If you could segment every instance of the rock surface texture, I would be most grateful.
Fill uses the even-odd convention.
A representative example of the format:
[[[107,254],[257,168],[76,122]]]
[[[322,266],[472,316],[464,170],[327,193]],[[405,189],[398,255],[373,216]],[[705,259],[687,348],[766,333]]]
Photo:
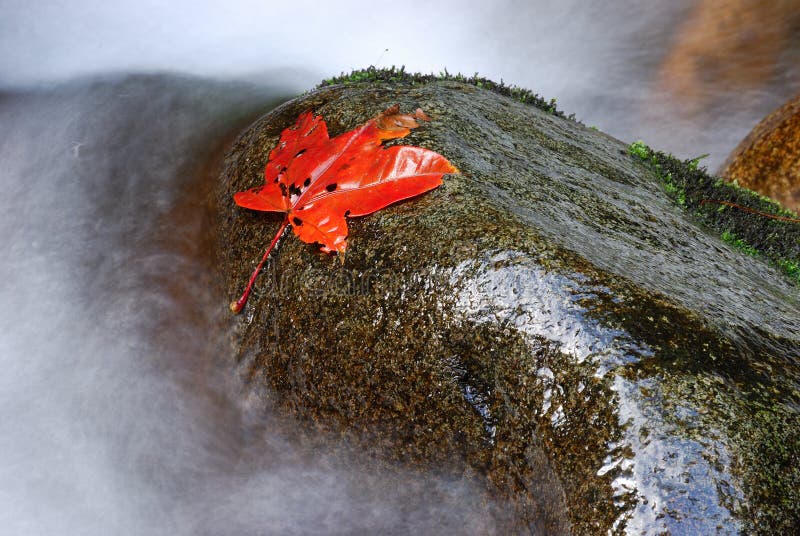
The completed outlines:
[[[287,234],[272,258],[242,315],[231,318],[237,367],[253,388],[252,400],[302,421],[309,441],[347,442],[376,464],[390,464],[479,482],[488,503],[486,532],[530,534],[692,534],[783,533],[800,524],[800,386],[800,293],[796,284],[769,264],[741,253],[698,224],[667,196],[660,181],[621,142],[571,121],[478,87],[447,80],[422,84],[367,83],[329,86],[284,104],[249,127],[231,148],[215,193],[219,275],[230,298],[236,298],[281,218],[234,207],[232,193],[261,184],[266,158],[282,131],[307,109],[324,116],[332,136],[355,127],[396,102],[407,111],[420,107],[433,119],[401,141],[439,151],[461,171],[432,192],[366,217],[351,220],[345,263]]]
[[[756,126],[731,154],[722,167],[722,176],[731,181],[735,180],[741,185],[777,200],[787,207],[795,211],[800,211],[800,94],[769,115]]]

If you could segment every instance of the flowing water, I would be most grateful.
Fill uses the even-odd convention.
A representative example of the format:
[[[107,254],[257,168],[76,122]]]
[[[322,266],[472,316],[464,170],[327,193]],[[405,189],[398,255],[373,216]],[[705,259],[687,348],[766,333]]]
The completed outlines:
[[[356,454],[346,458],[296,443],[289,424],[250,406],[225,364],[227,334],[218,328],[230,297],[213,294],[205,196],[224,145],[237,130],[281,100],[307,88],[325,76],[372,63],[406,65],[410,70],[474,72],[534,89],[586,122],[628,141],[639,138],[687,157],[710,151],[713,168],[757,120],[798,88],[796,72],[789,70],[781,83],[740,95],[733,106],[712,109],[701,117],[669,119],[682,103],[660,99],[651,82],[692,2],[664,3],[620,0],[600,9],[581,2],[508,2],[502,10],[478,3],[449,2],[378,8],[351,1],[323,8],[314,3],[171,4],[169,10],[145,1],[102,8],[87,1],[64,5],[44,2],[35,7],[9,0],[0,23],[0,465],[0,528],[10,534],[231,534],[421,532],[492,532],[470,482],[362,468]]]

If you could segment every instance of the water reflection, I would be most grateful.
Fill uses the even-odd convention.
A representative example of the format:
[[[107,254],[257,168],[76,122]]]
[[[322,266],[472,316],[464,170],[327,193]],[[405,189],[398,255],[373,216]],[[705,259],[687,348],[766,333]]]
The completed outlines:
[[[590,283],[583,274],[563,275],[547,271],[521,253],[505,250],[479,262],[464,262],[453,271],[452,281],[459,289],[457,309],[474,322],[513,327],[526,336],[534,357],[542,339],[552,342],[569,361],[559,368],[559,378],[563,382],[565,369],[581,377],[578,390],[563,385],[547,365],[538,367],[532,392],[541,391],[541,404],[537,413],[540,422],[548,422],[552,430],[540,429],[538,433],[545,435],[574,427],[592,427],[593,420],[583,407],[570,402],[580,397],[586,383],[609,376],[610,392],[606,395],[618,421],[607,426],[619,429],[620,437],[601,446],[605,459],[596,476],[601,478],[610,477],[608,482],[617,511],[614,530],[624,527],[625,534],[656,534],[688,531],[693,534],[736,534],[741,528],[725,505],[741,500],[742,493],[732,486],[730,447],[708,433],[696,411],[689,407],[669,408],[660,375],[630,380],[630,367],[657,354],[647,344],[622,330],[604,326],[582,305],[588,296],[594,296],[588,303],[596,302],[596,295],[607,293],[609,289]],[[699,429],[698,438],[691,437],[692,429]]]

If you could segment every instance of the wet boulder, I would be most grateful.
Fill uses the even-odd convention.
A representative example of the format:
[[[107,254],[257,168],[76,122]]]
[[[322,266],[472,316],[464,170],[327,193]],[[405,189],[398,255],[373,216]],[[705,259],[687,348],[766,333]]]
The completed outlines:
[[[723,165],[721,173],[723,177],[778,201],[794,211],[800,211],[800,95],[785,104],[762,120],[734,150]]]
[[[281,131],[308,109],[324,116],[332,136],[350,129],[397,102],[403,110],[423,109],[432,119],[401,142],[430,148],[446,156],[462,173],[446,176],[441,188],[349,223],[348,250],[344,261],[287,235],[265,269],[245,310],[231,320],[236,367],[251,388],[250,404],[267,406],[298,421],[306,441],[346,443],[371,462],[476,481],[486,496],[486,515],[497,533],[544,534],[778,533],[800,522],[800,427],[798,423],[800,364],[800,300],[797,284],[773,267],[726,244],[670,199],[654,172],[631,155],[622,142],[559,115],[546,105],[534,106],[500,93],[452,80],[389,81],[330,85],[286,103],[245,130],[228,153],[215,193],[218,270],[225,292],[235,298],[282,218],[234,207],[232,193],[260,184],[267,158]]]

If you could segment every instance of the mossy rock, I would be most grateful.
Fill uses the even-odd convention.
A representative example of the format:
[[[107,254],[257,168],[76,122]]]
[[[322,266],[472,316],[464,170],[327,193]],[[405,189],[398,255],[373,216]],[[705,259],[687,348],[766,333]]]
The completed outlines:
[[[259,185],[267,158],[281,131],[309,108],[326,119],[332,136],[350,129],[397,102],[404,111],[420,107],[433,118],[401,142],[433,149],[449,158],[462,173],[446,176],[442,188],[350,223],[345,263],[288,234],[271,259],[242,315],[232,318],[234,356],[258,403],[301,421],[305,440],[349,444],[372,463],[468,479],[484,489],[486,510],[497,533],[545,534],[785,532],[800,523],[798,409],[800,405],[800,298],[797,287],[774,266],[732,248],[671,200],[654,171],[611,137],[507,96],[458,81],[428,80],[424,82],[374,81],[326,86],[283,105],[247,128],[230,150],[215,193],[218,266],[224,291],[237,297],[281,218],[234,207],[232,193]]]
[[[800,94],[762,120],[734,150],[723,165],[721,176],[776,200],[785,206],[795,211],[800,211]]]

